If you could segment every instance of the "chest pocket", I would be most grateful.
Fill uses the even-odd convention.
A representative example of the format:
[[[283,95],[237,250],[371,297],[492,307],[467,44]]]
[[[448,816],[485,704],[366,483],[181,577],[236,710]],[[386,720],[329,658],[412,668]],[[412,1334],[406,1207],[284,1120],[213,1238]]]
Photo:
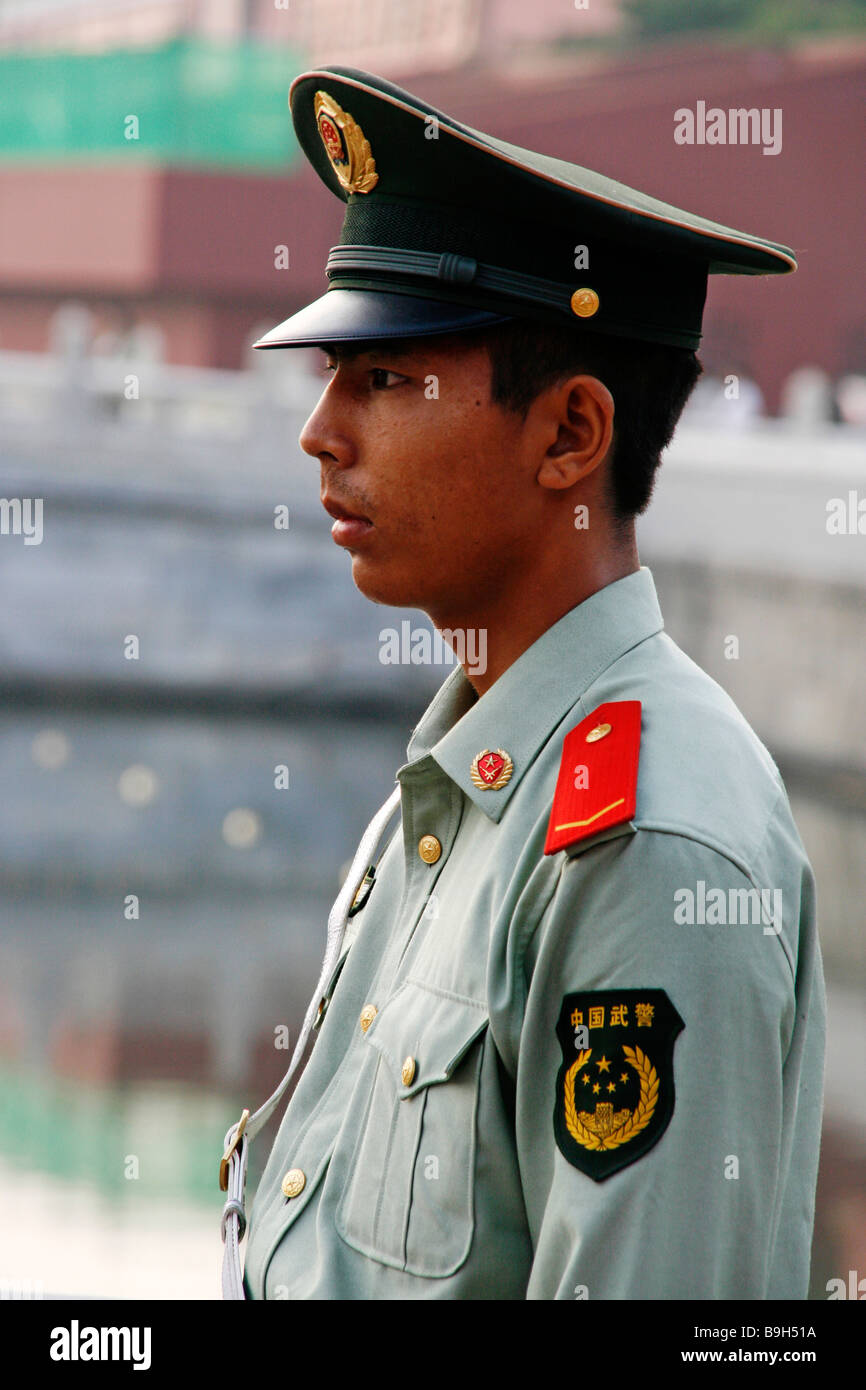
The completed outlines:
[[[336,1219],[337,1232],[348,1245],[377,1261],[415,1275],[440,1278],[452,1274],[467,1260],[473,1236],[477,1101],[480,1071],[488,1018],[485,1004],[409,979],[381,1009],[365,1035],[364,1045],[371,1047],[376,1057],[368,1103],[361,1121]]]

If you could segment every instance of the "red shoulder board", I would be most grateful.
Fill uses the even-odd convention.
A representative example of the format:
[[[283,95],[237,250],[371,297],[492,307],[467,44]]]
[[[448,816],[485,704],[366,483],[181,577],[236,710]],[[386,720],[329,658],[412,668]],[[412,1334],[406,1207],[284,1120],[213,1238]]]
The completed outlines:
[[[544,850],[544,854],[551,854],[633,817],[635,808],[641,721],[641,701],[621,701],[602,704],[566,735]]]

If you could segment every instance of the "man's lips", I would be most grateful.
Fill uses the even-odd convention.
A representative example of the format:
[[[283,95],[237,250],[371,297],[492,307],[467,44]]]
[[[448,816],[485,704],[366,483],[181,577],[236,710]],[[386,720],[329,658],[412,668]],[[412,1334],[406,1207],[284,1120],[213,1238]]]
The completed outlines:
[[[330,533],[337,544],[349,547],[363,538],[373,529],[373,523],[364,515],[351,512],[334,499],[325,494],[321,499],[325,510],[335,519]]]
[[[371,524],[368,518],[362,514],[352,512],[340,504],[326,494],[322,498],[322,504],[327,512],[336,520],[360,520]]]

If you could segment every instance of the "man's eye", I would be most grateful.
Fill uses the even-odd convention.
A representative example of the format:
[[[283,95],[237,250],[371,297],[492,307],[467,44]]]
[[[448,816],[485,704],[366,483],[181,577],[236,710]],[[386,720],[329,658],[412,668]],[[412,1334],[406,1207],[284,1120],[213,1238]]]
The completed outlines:
[[[372,368],[370,374],[371,385],[376,389],[387,389],[401,382],[405,379],[399,374],[384,368]]]

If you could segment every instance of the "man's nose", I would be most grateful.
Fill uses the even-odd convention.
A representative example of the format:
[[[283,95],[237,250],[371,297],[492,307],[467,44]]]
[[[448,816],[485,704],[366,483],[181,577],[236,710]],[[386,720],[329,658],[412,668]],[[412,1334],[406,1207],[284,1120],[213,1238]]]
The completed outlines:
[[[335,463],[340,467],[350,467],[355,460],[355,450],[348,436],[337,425],[333,402],[328,400],[329,388],[326,388],[314,410],[307,420],[299,437],[300,446],[305,452],[321,461],[326,459]]]

